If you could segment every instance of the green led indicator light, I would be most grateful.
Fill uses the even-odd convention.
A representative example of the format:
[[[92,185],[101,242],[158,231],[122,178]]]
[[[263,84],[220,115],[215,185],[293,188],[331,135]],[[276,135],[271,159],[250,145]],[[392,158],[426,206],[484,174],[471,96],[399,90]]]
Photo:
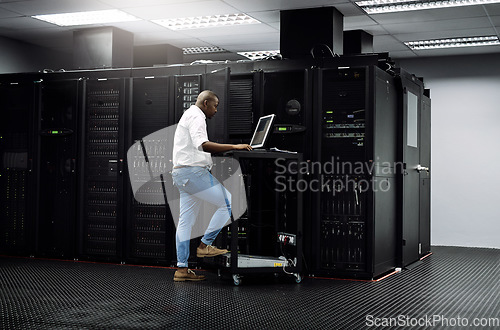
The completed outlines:
[[[278,130],[281,131],[285,131],[288,129],[285,127],[279,127]]]
[[[333,111],[328,111],[325,113],[329,114],[333,114]]]
[[[61,132],[59,131],[51,131],[51,134],[58,134]]]
[[[328,120],[327,123],[333,123],[333,120]]]

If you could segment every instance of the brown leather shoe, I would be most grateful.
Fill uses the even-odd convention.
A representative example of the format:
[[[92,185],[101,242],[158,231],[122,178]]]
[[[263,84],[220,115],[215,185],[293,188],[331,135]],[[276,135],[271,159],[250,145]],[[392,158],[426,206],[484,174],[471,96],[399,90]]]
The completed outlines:
[[[197,247],[197,257],[213,257],[215,256],[224,254],[228,252],[228,250],[224,249],[219,249],[213,246],[209,245],[208,245],[204,248]]]
[[[174,275],[174,281],[200,281],[205,280],[205,276],[203,275],[196,275],[195,272],[188,268],[187,273],[181,272],[177,270]]]

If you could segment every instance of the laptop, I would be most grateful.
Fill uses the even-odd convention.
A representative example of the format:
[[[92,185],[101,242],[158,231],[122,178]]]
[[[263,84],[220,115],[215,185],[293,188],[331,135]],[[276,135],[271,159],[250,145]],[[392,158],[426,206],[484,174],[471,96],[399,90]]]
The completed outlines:
[[[265,146],[270,136],[273,129],[273,125],[276,115],[272,114],[260,117],[251,140],[249,144],[250,144],[253,149],[261,150],[265,150]]]

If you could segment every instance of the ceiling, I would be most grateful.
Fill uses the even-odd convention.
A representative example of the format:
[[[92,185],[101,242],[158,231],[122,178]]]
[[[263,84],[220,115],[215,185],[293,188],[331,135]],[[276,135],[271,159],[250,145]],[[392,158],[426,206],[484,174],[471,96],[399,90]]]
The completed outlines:
[[[344,16],[344,30],[363,29],[374,36],[374,52],[389,52],[392,58],[407,58],[427,56],[443,56],[492,53],[500,53],[500,46],[467,47],[461,48],[412,51],[402,42],[429,39],[468,36],[500,35],[500,4],[495,4],[394,13],[368,15],[355,5],[353,0],[0,0],[0,35],[60,51],[71,52],[73,40],[73,31],[83,27],[61,27],[29,17],[33,15],[112,9],[119,9],[142,19],[141,21],[109,24],[134,33],[134,45],[170,44],[177,47],[218,46],[232,52],[279,49],[280,33],[280,10],[284,10],[328,6],[335,6]],[[173,31],[151,22],[154,19],[171,18],[234,13],[245,13],[262,22],[262,24]]]

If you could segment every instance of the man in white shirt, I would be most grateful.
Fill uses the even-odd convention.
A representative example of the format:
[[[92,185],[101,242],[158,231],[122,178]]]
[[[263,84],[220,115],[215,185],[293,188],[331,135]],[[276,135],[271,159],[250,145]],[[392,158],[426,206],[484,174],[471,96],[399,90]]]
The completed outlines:
[[[220,153],[232,150],[252,150],[251,146],[247,144],[219,144],[208,140],[206,118],[210,119],[216,114],[219,101],[217,95],[211,91],[205,90],[198,95],[196,103],[184,112],[178,124],[174,137],[172,178],[180,193],[180,215],[176,235],[177,263],[178,269],[174,275],[174,281],[198,281],[206,279],[203,275],[196,275],[192,270],[188,269],[189,248],[191,229],[198,215],[202,201],[206,201],[218,207],[212,218],[197,250],[197,257],[210,257],[226,253],[226,249],[219,249],[211,245],[224,225],[230,219],[231,205],[231,195],[209,171],[212,165],[211,153]]]

